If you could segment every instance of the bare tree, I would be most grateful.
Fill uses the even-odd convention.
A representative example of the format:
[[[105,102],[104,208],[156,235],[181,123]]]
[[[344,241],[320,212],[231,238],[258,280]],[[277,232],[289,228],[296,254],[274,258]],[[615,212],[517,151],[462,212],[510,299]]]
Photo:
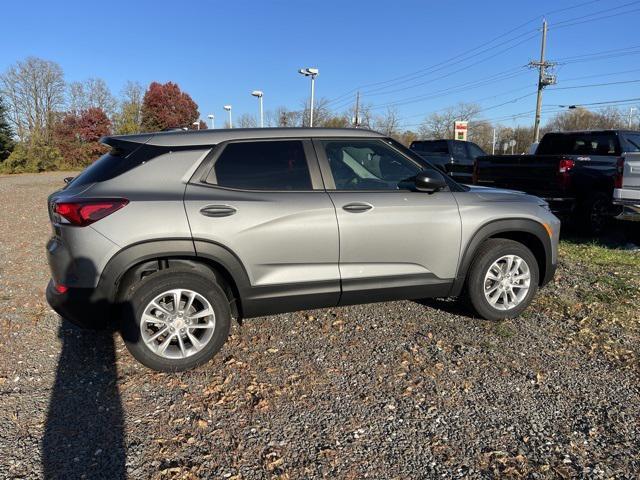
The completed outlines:
[[[43,139],[46,143],[50,140],[56,115],[63,109],[65,84],[62,69],[57,63],[34,57],[30,57],[11,66],[0,78],[0,87],[6,98],[9,112],[9,117],[15,128],[16,133],[21,140],[32,139]]]
[[[395,136],[398,134],[399,124],[400,124],[398,115],[397,110],[392,108],[388,108],[385,114],[377,116],[374,120],[373,129],[378,131],[388,136]]]
[[[453,138],[454,121],[470,121],[476,118],[481,110],[480,105],[469,103],[460,103],[454,107],[450,107],[438,113],[438,112],[429,115],[419,127],[419,135],[423,138],[441,139],[444,138]]]
[[[275,126],[282,127],[293,127],[298,126],[301,124],[300,120],[301,112],[295,111],[290,110],[283,106],[277,108],[274,114],[275,120]]]
[[[332,117],[331,111],[328,107],[328,100],[325,98],[321,98],[314,101],[314,113],[313,117],[314,126],[321,126]],[[310,113],[309,101],[308,100],[303,103],[303,108],[300,119],[302,127],[309,127]]]
[[[246,113],[240,116],[234,123],[237,123],[237,127],[242,128],[255,128],[257,124],[254,116]]]
[[[90,108],[100,108],[112,119],[116,111],[117,102],[111,93],[105,81],[99,78],[90,78],[82,82],[73,82],[69,85],[68,92],[68,106],[70,111],[76,113],[87,110]]]

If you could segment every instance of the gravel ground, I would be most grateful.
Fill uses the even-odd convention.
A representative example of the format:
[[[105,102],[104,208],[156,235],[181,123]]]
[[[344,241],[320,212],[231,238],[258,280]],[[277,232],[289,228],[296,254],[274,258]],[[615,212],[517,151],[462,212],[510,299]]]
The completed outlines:
[[[212,362],[194,371],[180,374],[157,374],[142,367],[129,356],[117,334],[82,331],[63,321],[47,307],[43,293],[48,277],[44,248],[49,231],[44,199],[68,173],[0,177],[0,195],[3,200],[0,225],[0,478],[377,478],[484,478],[505,477],[548,478],[637,478],[640,471],[639,301],[640,254],[569,242],[563,243],[563,257],[556,282],[544,289],[533,307],[520,320],[498,323],[470,318],[468,311],[449,301],[397,302],[293,313],[249,320],[233,327],[229,342]]]

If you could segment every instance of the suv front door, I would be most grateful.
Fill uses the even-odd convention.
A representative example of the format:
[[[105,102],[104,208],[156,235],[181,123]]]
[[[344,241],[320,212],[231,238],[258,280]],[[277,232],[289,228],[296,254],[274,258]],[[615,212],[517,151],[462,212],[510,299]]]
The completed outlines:
[[[338,139],[314,140],[325,185],[334,204],[338,221],[340,240],[340,274],[342,282],[341,304],[347,304],[407,298],[418,298],[436,295],[446,295],[456,273],[460,247],[460,218],[456,201],[450,191],[441,191],[431,194],[411,190],[412,183],[408,180],[423,168],[400,151],[391,140],[383,139]]]
[[[232,253],[241,263],[249,279],[250,289],[240,292],[245,316],[252,316],[252,311],[268,312],[293,311],[303,308],[336,306],[340,293],[340,280],[338,266],[338,229],[333,205],[329,196],[324,190],[316,158],[310,141],[301,139],[235,141],[217,146],[210,161],[212,165],[206,178],[193,178],[185,191],[185,206],[197,253],[204,256],[209,244],[221,245]]]

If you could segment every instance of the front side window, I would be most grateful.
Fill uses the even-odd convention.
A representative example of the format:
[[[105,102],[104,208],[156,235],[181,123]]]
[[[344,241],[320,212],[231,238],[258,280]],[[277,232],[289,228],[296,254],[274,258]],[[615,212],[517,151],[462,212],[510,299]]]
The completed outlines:
[[[382,141],[374,140],[329,140],[322,142],[335,184],[336,190],[395,190],[409,188],[409,182],[422,168]]]
[[[302,141],[292,140],[293,141],[262,141],[231,143],[227,145],[215,163],[212,177],[207,180],[223,187],[251,190],[265,190],[288,191],[311,190],[312,186],[309,170]]]

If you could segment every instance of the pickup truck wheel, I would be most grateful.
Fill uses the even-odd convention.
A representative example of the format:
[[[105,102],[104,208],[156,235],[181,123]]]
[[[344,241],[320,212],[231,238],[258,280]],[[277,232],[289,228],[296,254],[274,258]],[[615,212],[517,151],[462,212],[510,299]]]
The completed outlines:
[[[221,349],[227,338],[230,329],[231,317],[228,299],[220,287],[210,279],[190,271],[167,269],[155,273],[141,280],[138,285],[134,285],[124,305],[124,321],[122,325],[123,338],[130,353],[145,366],[158,371],[173,372],[191,369],[208,361]]]
[[[471,267],[467,279],[467,290],[470,302],[479,315],[488,320],[498,320],[517,317],[528,307],[538,288],[539,270],[535,257],[527,247],[520,243],[506,239],[489,239],[481,246]]]
[[[611,200],[604,193],[596,193],[592,198],[586,201],[584,205],[579,227],[582,226],[586,231],[585,233],[597,235],[604,232],[611,218],[612,204]]]

